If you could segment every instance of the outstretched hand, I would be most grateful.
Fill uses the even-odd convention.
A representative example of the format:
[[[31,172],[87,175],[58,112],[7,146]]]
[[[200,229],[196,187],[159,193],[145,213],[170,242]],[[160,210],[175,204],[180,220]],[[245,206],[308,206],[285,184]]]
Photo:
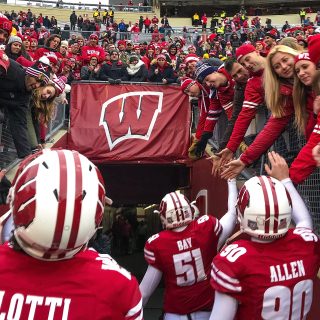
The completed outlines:
[[[265,169],[268,175],[280,181],[289,178],[289,168],[287,164],[285,159],[277,153],[273,151],[272,151],[268,153],[268,157],[271,167],[267,164],[265,164]]]
[[[220,165],[221,166],[223,166],[228,163],[233,159],[233,152],[227,148],[224,149],[215,155],[221,158]]]
[[[211,156],[206,159],[212,162],[212,169],[211,174],[216,177],[217,177],[221,167],[221,157],[220,157],[215,154]]]
[[[226,179],[231,179],[235,178],[238,174],[240,174],[243,169],[245,168],[245,164],[239,159],[238,159],[231,161],[223,167],[227,168],[221,173],[221,178]]]

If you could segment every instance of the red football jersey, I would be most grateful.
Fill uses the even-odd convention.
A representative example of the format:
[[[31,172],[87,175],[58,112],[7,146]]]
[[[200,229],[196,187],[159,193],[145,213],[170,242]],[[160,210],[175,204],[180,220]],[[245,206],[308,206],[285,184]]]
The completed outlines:
[[[141,296],[136,279],[127,271],[119,266],[109,255],[101,255],[93,250],[87,250],[78,254],[72,259],[60,261],[43,261],[33,258],[22,252],[17,252],[7,245],[0,246],[0,319],[32,319],[39,320],[48,319],[75,320],[102,319],[123,319],[127,320],[142,319],[142,305]]]
[[[284,237],[270,243],[261,243],[244,240],[237,241],[227,247],[213,259],[211,284],[215,290],[228,294],[239,301],[236,320],[281,319],[305,319],[311,307],[313,295],[313,281],[317,275],[320,264],[320,250],[319,239],[309,228],[290,229]]]
[[[169,230],[162,231],[150,237],[146,243],[144,251],[146,261],[151,265],[161,271],[162,271],[165,282],[164,303],[163,310],[168,313],[185,314],[203,310],[211,311],[213,304],[214,292],[210,285],[210,268],[211,262],[217,251],[217,246],[222,227],[218,220],[211,216],[204,215],[189,224],[186,229],[180,232],[176,232]]]

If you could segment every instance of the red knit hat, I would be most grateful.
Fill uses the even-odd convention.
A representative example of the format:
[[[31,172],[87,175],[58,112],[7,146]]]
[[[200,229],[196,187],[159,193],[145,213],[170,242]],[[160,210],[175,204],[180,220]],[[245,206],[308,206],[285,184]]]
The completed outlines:
[[[212,34],[208,37],[208,39],[210,42],[214,41],[217,36],[218,35],[214,33]]]
[[[155,50],[155,46],[153,44],[149,44],[151,45],[148,45],[147,49],[150,50],[156,51]]]
[[[320,34],[316,34],[318,35],[310,36],[308,39],[308,46],[309,56],[312,61],[317,65],[319,63],[320,59],[320,52],[319,48],[320,44]]]
[[[22,41],[27,41],[31,42],[31,37],[27,35],[22,35],[21,37]]]
[[[12,30],[12,22],[5,16],[1,13],[0,16],[0,29],[5,30],[8,34],[9,36]]]
[[[126,46],[126,41],[124,40],[119,40],[117,44],[118,48],[120,45]]]
[[[89,37],[89,40],[95,39],[93,40],[99,40],[99,39],[98,35],[93,33],[93,35],[92,33]]]
[[[157,60],[162,59],[166,60],[166,58],[165,54],[158,54],[156,57]]]
[[[58,96],[63,93],[67,80],[68,79],[64,76],[59,77],[55,76],[54,76],[51,81],[51,82],[54,86],[56,90],[56,94],[54,95]]]
[[[190,89],[190,87],[197,83],[197,81],[194,81],[196,80],[189,78],[187,78],[181,82],[181,88],[182,92],[184,92]]]
[[[50,62],[51,63],[55,65],[59,64],[58,63],[58,59],[56,55],[49,55],[47,56],[46,56]]]
[[[256,50],[256,49],[253,45],[249,44],[247,44],[240,46],[236,51],[236,58],[238,62],[246,55],[252,52],[255,52]]]
[[[99,56],[96,54],[94,53],[89,56],[89,62],[92,58],[96,58],[99,62]]]
[[[305,52],[303,53],[301,53],[295,57],[295,59],[294,64],[295,64],[300,61],[303,60],[311,61],[309,54],[310,53]]]
[[[278,33],[276,29],[273,29],[269,31],[265,34],[266,37],[270,37],[274,39],[277,39],[278,37]]]
[[[184,63],[189,64],[187,63],[193,62],[197,62],[201,59],[195,54],[190,54],[186,55],[186,56],[184,60]]]

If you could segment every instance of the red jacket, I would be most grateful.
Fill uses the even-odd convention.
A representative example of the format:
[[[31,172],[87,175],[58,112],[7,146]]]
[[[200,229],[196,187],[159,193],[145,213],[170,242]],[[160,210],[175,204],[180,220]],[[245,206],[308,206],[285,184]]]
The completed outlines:
[[[204,128],[204,131],[208,132],[212,132],[223,110],[226,112],[228,119],[230,119],[232,115],[233,106],[234,88],[234,82],[230,75],[226,72],[224,68],[220,68],[218,71],[226,76],[228,80],[227,86],[217,88],[214,96],[210,96],[210,105],[209,109]]]
[[[90,59],[90,56],[93,54],[97,55],[99,58],[99,62],[101,62],[105,60],[105,52],[103,48],[99,46],[83,46],[81,49],[81,54],[84,64],[88,63]]]
[[[289,171],[290,177],[295,184],[300,184],[314,171],[316,167],[316,163],[312,155],[312,150],[320,141],[320,113],[317,119],[317,124],[316,124],[312,133],[307,143],[301,150],[298,155],[293,162],[291,166]]]
[[[156,17],[153,17],[151,20],[151,21],[153,24],[157,24],[159,21],[160,20]]]
[[[227,145],[228,149],[235,153],[238,147],[243,139],[248,128],[251,122],[255,117],[257,110],[258,106],[264,103],[264,91],[262,81],[263,70],[260,70],[249,79],[245,91],[245,97],[241,111],[237,119],[231,136]]]
[[[298,155],[292,163],[289,171],[290,177],[295,184],[300,184],[314,171],[316,167],[316,163],[312,155],[312,150],[320,141],[320,112],[318,115],[316,124],[306,144],[300,151]],[[307,122],[306,135],[308,128],[308,123],[310,128],[312,120],[310,120]],[[309,115],[309,119],[313,117]],[[310,107],[310,102],[308,104]],[[312,95],[308,95],[308,97]]]
[[[292,95],[292,85],[288,85],[282,84],[280,88],[281,95],[286,96],[286,103],[284,109],[285,114],[282,118],[277,118],[270,116],[269,120],[249,147],[240,157],[241,161],[246,165],[248,165],[252,163],[260,157],[263,153],[267,151],[285,129],[291,118],[294,113],[294,109]]]
[[[38,60],[43,56],[56,56],[57,60],[59,60],[63,59],[63,57],[59,52],[51,50],[47,48],[43,47],[44,48],[38,48],[35,52],[34,56],[34,60]]]
[[[244,153],[239,158],[247,165],[251,164],[260,157],[263,153],[267,151],[285,129],[294,114],[294,108],[292,96],[292,85],[288,85],[282,84],[280,90],[281,94],[286,97],[286,104],[284,108],[285,114],[282,118],[276,118],[271,116],[266,124],[263,129],[255,139],[254,141]],[[307,97],[307,120],[305,132],[306,139],[308,140],[316,123],[315,119],[313,115],[313,104],[314,96],[311,92]]]
[[[147,17],[144,21],[144,25],[147,27],[149,27],[151,24],[151,20],[148,18]]]

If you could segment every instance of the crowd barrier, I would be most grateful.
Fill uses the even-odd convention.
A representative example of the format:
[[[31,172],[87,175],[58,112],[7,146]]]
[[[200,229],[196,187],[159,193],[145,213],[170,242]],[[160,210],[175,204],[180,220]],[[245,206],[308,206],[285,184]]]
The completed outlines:
[[[6,115],[4,111],[2,121],[0,121],[0,168],[5,168],[8,170],[15,166],[19,161],[10,130],[8,118],[7,119]],[[55,109],[53,116],[47,127],[46,141],[50,141],[55,133],[59,130],[64,126],[65,118],[65,104],[58,104]],[[2,111],[4,109],[0,109]]]
[[[183,38],[187,44],[194,44],[201,39],[206,41],[207,37],[213,32],[209,29],[202,31],[201,28],[192,27],[188,27],[187,31],[183,31],[183,28],[175,28],[168,28],[164,29],[164,32],[159,34],[166,42],[169,38],[173,39],[175,37]],[[133,33],[129,31],[121,32],[109,31],[109,34],[117,40],[130,40],[136,43],[143,42],[145,41],[149,43],[153,40],[153,34],[145,30],[144,25],[142,31],[138,33]],[[100,32],[83,30],[76,27],[73,29],[64,29],[64,24],[60,24],[62,38],[66,40],[70,38],[72,34],[81,35],[88,40],[90,34],[94,33],[98,33],[101,37],[105,36],[108,32],[102,24]],[[221,36],[225,41],[229,41],[233,32],[227,32]],[[237,33],[239,39],[241,39],[241,33],[239,30]],[[279,30],[280,34],[282,34],[280,25]],[[255,31],[251,27],[250,31]]]
[[[320,236],[320,168],[319,168],[301,184],[297,186],[297,189],[304,200],[311,214],[313,220],[315,232]],[[306,142],[304,137],[298,135],[293,120],[287,125],[285,130],[271,147],[268,151],[274,150],[284,157],[289,165],[290,165]],[[269,114],[265,108],[260,108],[255,119],[252,122],[246,134],[245,142],[249,145],[255,135],[261,131],[265,124],[269,116]],[[268,163],[267,152],[251,166],[243,171],[242,175],[244,179],[248,179],[255,175],[260,175],[265,174],[264,164]],[[217,133],[213,136],[216,138],[212,145],[215,146],[219,144],[217,140]],[[224,123],[220,124],[218,122],[218,126],[214,131],[219,131],[219,125],[225,125]],[[239,150],[236,156],[240,155]]]
[[[149,43],[152,39],[152,33],[147,33],[143,31],[139,33],[121,32],[116,32],[111,34],[111,37],[115,37],[116,40],[130,40],[136,43],[147,42]],[[198,36],[202,35],[198,33],[185,33],[180,30],[167,30],[162,36],[168,42],[169,37],[173,39],[175,37],[180,37],[184,39],[187,45],[195,42]],[[72,34],[81,35],[88,40],[90,34],[95,33],[92,31],[70,30],[61,30],[63,39],[69,39]],[[98,32],[101,38],[107,34],[105,30]]]

